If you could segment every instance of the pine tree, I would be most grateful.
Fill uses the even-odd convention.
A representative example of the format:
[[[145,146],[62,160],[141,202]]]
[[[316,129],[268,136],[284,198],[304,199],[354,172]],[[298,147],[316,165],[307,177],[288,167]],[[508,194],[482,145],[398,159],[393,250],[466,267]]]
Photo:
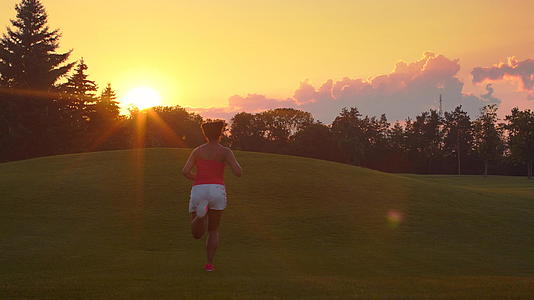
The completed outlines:
[[[48,155],[58,152],[58,143],[61,139],[62,121],[58,113],[60,104],[50,93],[25,93],[32,90],[47,91],[54,89],[58,79],[67,74],[74,64],[66,62],[72,52],[62,53],[57,53],[60,35],[58,30],[51,31],[47,25],[47,13],[39,0],[22,0],[16,7],[16,18],[10,21],[12,25],[0,39],[0,87],[4,88],[0,93],[0,103],[3,125],[7,130],[0,148],[9,149],[0,154],[5,160],[18,159],[39,155]]]
[[[110,83],[106,87],[98,98],[95,107],[95,121],[97,127],[105,126],[119,119],[120,110],[115,91],[112,88]]]
[[[88,67],[83,58],[79,62],[74,73],[69,77],[67,82],[63,84],[60,88],[65,94],[64,98],[67,100],[68,108],[81,118],[88,121],[94,112],[94,105],[96,101],[96,96],[97,86],[95,82],[88,79],[88,74],[86,74]]]
[[[47,25],[48,17],[45,8],[39,0],[22,0],[16,7],[17,17],[11,21],[13,28],[9,28],[0,40],[0,84],[4,87],[37,90],[48,90],[53,88],[58,79],[69,72],[75,63],[66,63],[72,51],[64,53],[57,53],[60,35],[59,30],[50,30]]]
[[[94,107],[94,114],[89,123],[88,134],[86,134],[86,142],[89,142],[89,146],[88,150],[93,151],[93,150],[116,149],[124,145],[125,125],[119,114],[120,110],[115,92],[109,83],[96,100]]]
[[[88,67],[82,58],[79,62],[74,73],[69,77],[67,82],[60,86],[60,89],[64,94],[61,100],[63,103],[63,107],[62,112],[64,117],[69,120],[71,133],[69,139],[75,143],[74,147],[77,148],[81,146],[81,141],[76,138],[81,138],[83,131],[87,130],[90,122],[95,115],[95,107],[97,86],[95,82],[88,79],[88,74],[86,74]]]

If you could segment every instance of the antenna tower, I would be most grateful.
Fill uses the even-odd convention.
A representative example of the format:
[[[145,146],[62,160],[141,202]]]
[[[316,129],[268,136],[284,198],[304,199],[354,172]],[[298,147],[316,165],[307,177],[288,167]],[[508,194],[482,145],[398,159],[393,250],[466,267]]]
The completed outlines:
[[[440,93],[439,98],[439,114],[441,117],[443,113],[442,108],[442,96]]]

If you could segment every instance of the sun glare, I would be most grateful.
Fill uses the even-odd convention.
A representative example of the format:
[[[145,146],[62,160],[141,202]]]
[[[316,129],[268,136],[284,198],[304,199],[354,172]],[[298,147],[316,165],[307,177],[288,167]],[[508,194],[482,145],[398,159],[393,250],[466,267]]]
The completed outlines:
[[[128,92],[123,98],[121,102],[128,106],[129,105],[133,105],[141,110],[152,107],[156,106],[161,105],[161,96],[158,91],[150,87],[145,86],[141,86],[133,89]]]

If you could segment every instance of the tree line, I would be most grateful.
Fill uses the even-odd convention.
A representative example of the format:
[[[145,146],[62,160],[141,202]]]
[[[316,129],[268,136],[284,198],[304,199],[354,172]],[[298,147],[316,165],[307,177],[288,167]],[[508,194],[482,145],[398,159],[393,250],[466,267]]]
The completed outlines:
[[[200,115],[188,112],[179,106],[168,107],[162,106],[141,111],[132,107],[128,116],[121,115],[115,91],[109,83],[99,94],[97,84],[88,77],[88,64],[82,59],[76,62],[68,61],[73,51],[58,53],[60,33],[48,27],[46,10],[39,0],[22,0],[16,7],[16,17],[0,40],[0,162],[54,154],[142,147],[194,147],[204,142],[199,127],[204,120]],[[534,158],[534,112],[515,108],[501,122],[497,117],[497,106],[490,105],[482,108],[479,118],[472,119],[460,106],[442,115],[434,110],[427,111],[403,122],[390,123],[385,116],[363,116],[356,107],[344,108],[331,124],[324,124],[314,119],[310,113],[290,108],[280,108],[257,113],[238,112],[231,121],[222,142],[235,149],[297,155],[335,161],[391,172],[455,174],[495,174],[532,176],[532,162]]]
[[[429,110],[403,122],[389,123],[385,115],[379,117],[362,115],[356,107],[344,108],[330,126],[314,120],[310,113],[286,108],[271,110],[254,114],[243,112],[234,116],[231,122],[229,136],[229,144],[236,149],[297,155],[341,162],[389,172],[417,173],[422,174],[478,174],[525,175],[532,176],[532,162],[534,158],[534,111],[515,109],[501,122],[497,119],[497,105],[489,105],[482,108],[479,117],[473,120],[460,106],[442,115],[436,110]]]

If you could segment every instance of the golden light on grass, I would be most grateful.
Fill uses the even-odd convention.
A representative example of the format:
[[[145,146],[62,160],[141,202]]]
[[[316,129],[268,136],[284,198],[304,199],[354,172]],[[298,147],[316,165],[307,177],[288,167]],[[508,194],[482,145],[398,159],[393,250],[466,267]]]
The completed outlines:
[[[126,106],[134,105],[141,110],[156,106],[161,105],[161,97],[160,93],[156,90],[150,87],[146,86],[141,86],[133,89],[128,92],[120,101]]]

